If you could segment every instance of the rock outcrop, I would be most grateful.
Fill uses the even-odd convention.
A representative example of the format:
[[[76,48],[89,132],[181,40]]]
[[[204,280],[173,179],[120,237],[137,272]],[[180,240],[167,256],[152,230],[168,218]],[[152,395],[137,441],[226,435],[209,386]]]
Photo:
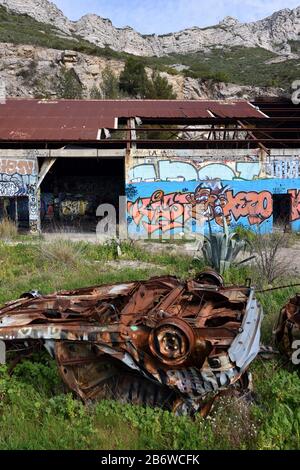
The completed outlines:
[[[75,30],[73,29],[72,22],[67,19],[63,13],[53,2],[46,0],[0,0],[0,4],[6,7],[7,9],[20,14],[26,14],[32,17],[37,21],[44,23],[49,24],[55,27],[67,35],[71,35]]]
[[[109,60],[72,51],[62,51],[27,45],[15,45],[8,43],[0,43],[0,79],[6,86],[7,96],[18,97],[28,97],[45,96],[55,98],[56,94],[55,82],[60,76],[62,69],[67,68],[73,68],[84,89],[84,97],[89,98],[91,89],[95,86],[101,90],[102,72],[108,65],[116,75],[120,74],[124,67],[124,62],[117,60]],[[276,88],[262,88],[221,83],[210,80],[198,80],[180,75],[171,75],[163,73],[173,87],[179,99],[213,99],[240,98],[253,99],[258,96],[277,96],[283,94],[283,90]],[[148,69],[149,77],[152,71]]]

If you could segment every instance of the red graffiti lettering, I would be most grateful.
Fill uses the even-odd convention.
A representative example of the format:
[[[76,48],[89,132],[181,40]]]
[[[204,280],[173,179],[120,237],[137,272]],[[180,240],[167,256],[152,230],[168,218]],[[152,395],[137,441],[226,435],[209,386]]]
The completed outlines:
[[[272,194],[267,191],[263,191],[259,193],[255,192],[240,192],[235,195],[234,196],[233,191],[226,191],[227,204],[224,207],[224,215],[227,216],[232,215],[236,221],[243,217],[247,217],[250,224],[252,225],[256,225],[260,224],[272,216],[273,208]]]
[[[206,220],[213,221],[222,227],[225,221],[229,226],[233,218],[236,221],[242,218],[247,218],[250,225],[259,225],[272,216],[273,208],[273,202],[272,195],[268,191],[256,192],[241,192],[234,194],[232,190],[227,190],[219,184],[212,182],[211,186],[198,186],[194,192],[166,194],[160,190],[153,193],[151,197],[145,198],[139,198],[134,202],[128,202],[128,214],[132,219],[136,226],[142,226],[150,235],[159,230],[163,233],[176,229],[184,229],[189,221],[196,221],[202,223]],[[294,214],[294,218],[300,218],[300,192],[293,196],[295,200]]]
[[[191,213],[186,206],[187,202],[186,195],[174,193],[166,196],[162,191],[160,191],[153,194],[150,198],[138,199],[135,203],[129,202],[128,205],[128,213],[133,219],[134,223],[138,226],[142,224],[149,234],[151,234],[159,230],[164,233],[177,228],[183,228],[188,218],[191,219]]]
[[[35,166],[34,167],[34,162],[31,160],[17,160],[0,159],[0,173],[8,174],[13,175],[11,174],[29,175],[33,174]]]
[[[290,218],[291,222],[293,222],[300,219],[300,191],[295,189],[291,189],[293,190],[288,190],[288,193],[291,197],[291,213]]]

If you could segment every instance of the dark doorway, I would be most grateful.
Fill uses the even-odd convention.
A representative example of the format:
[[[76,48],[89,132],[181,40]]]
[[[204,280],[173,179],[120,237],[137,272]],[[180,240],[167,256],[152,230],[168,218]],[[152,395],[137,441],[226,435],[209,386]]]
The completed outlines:
[[[291,208],[291,195],[287,194],[273,194],[273,224],[278,227],[287,228],[290,222]]]
[[[27,197],[2,197],[0,200],[0,221],[4,219],[10,220],[14,222],[20,230],[24,229],[25,230],[29,229],[29,206]]]
[[[125,196],[125,167],[124,159],[102,158],[58,158],[44,180],[41,187],[41,211],[42,229],[47,230],[69,230],[73,232],[95,232],[97,224],[96,209],[101,204],[112,204],[116,208],[118,216],[119,204],[119,196]]]

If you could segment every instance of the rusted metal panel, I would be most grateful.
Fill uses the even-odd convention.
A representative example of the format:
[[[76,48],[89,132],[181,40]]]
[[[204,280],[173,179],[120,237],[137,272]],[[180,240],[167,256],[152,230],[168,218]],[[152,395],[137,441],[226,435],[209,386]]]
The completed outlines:
[[[220,117],[229,118],[264,118],[263,113],[256,109],[247,101],[199,101],[135,100],[60,100],[56,101],[40,100],[9,99],[0,108],[0,140],[5,141],[74,141],[78,140],[91,141],[96,141],[99,129],[114,129],[116,120],[120,118],[132,118],[136,116],[146,119],[183,119]]]
[[[260,328],[262,310],[256,301],[253,289],[246,287],[224,287],[222,277],[210,271],[201,275],[196,279],[185,282],[170,276],[153,278],[145,281],[95,287],[62,292],[51,295],[43,296],[35,292],[26,294],[21,299],[7,304],[0,310],[0,340],[4,341],[8,351],[20,342],[44,345],[55,357],[63,380],[81,399],[86,400],[115,396],[124,401],[156,404],[156,397],[165,397],[164,405],[170,409],[193,412],[201,409],[210,395],[215,395],[228,388],[241,387],[249,365],[259,352]]]
[[[290,358],[292,358],[293,353],[296,352],[294,347],[297,340],[296,346],[299,350],[300,344],[300,294],[297,294],[294,298],[290,299],[286,306],[282,308],[274,334],[276,343],[280,351],[285,355]]]

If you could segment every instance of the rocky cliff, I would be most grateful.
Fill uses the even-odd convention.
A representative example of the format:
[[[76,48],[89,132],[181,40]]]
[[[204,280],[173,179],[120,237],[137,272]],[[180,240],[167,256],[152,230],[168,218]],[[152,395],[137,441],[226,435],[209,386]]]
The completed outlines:
[[[72,51],[62,51],[27,45],[16,45],[9,43],[0,43],[0,78],[6,85],[7,95],[17,97],[34,97],[39,96],[56,97],[55,80],[60,75],[62,68],[73,68],[76,74],[84,88],[84,97],[89,98],[91,89],[95,86],[101,88],[102,73],[105,67],[109,66],[115,74],[119,75],[124,66],[124,62],[119,60],[109,60]],[[277,96],[283,94],[283,90],[276,88],[262,88],[224,83],[211,80],[199,80],[179,75],[163,74],[171,84],[179,99],[213,99],[240,98],[253,99],[259,96]],[[152,70],[148,69],[149,76]]]
[[[51,1],[44,0],[0,0],[0,4],[12,11],[22,14],[26,14],[34,18],[38,21],[53,25],[67,36],[80,35],[88,41],[101,47],[108,46],[115,50],[142,56],[162,56],[173,53],[184,54],[208,50],[212,48],[224,48],[228,46],[259,47],[283,55],[291,54],[291,41],[298,41],[300,30],[300,7],[293,9],[284,9],[262,20],[250,23],[241,23],[232,17],[227,17],[217,25],[203,29],[196,27],[177,32],[159,36],[154,34],[145,36],[128,27],[123,29],[117,28],[108,20],[94,14],[88,14],[75,22],[69,20]]]

